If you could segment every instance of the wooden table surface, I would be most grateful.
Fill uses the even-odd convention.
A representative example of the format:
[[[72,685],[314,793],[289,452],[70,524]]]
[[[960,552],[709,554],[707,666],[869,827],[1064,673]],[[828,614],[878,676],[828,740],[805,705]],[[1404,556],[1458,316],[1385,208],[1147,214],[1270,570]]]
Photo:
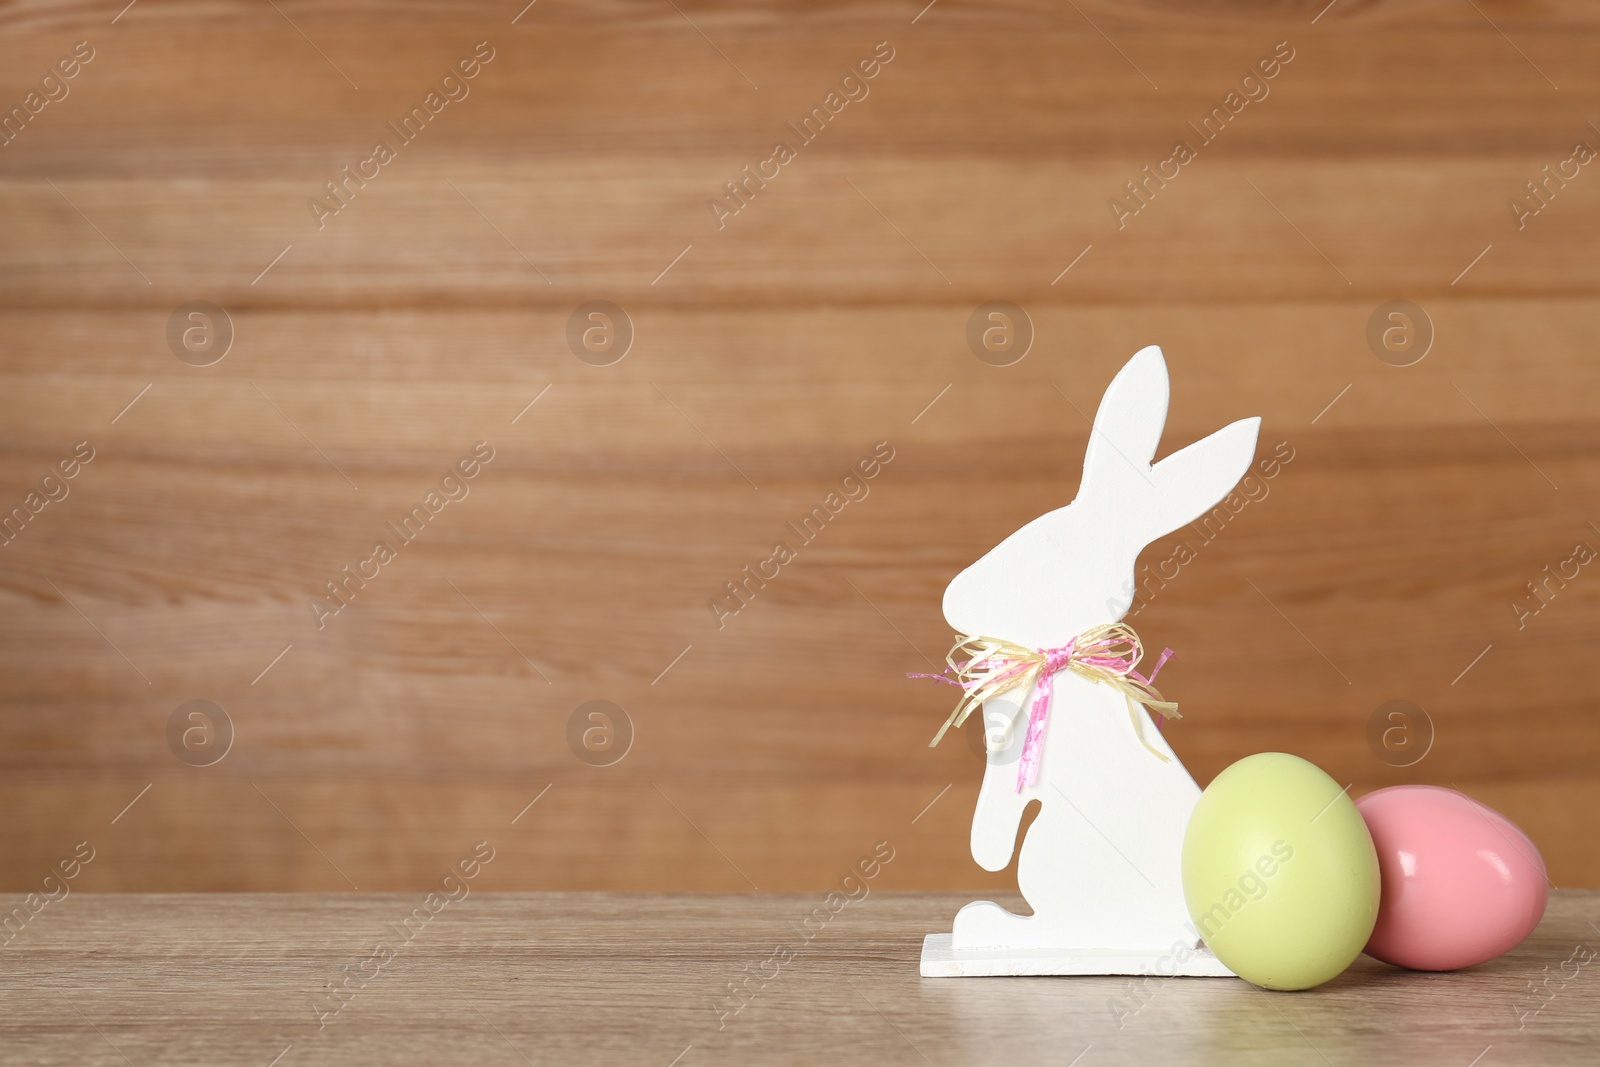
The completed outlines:
[[[1593,1065],[1600,1033],[1600,978],[1591,959],[1600,940],[1600,891],[1557,891],[1536,934],[1513,952],[1470,971],[1446,975],[1404,972],[1362,957],[1347,973],[1313,992],[1267,994],[1233,978],[1172,980],[1135,991],[1127,979],[1051,978],[925,979],[917,974],[921,935],[947,926],[968,894],[874,892],[803,928],[823,895],[684,895],[471,893],[445,906],[403,942],[391,927],[424,903],[418,894],[73,895],[44,910],[0,952],[0,1055],[7,1064],[413,1064],[617,1064],[692,1067],[710,1063],[947,1064],[1325,1064]],[[348,994],[337,1011],[325,985],[348,975]],[[394,948],[382,965],[368,963],[379,942]],[[749,994],[731,1000],[729,983],[743,983]]]

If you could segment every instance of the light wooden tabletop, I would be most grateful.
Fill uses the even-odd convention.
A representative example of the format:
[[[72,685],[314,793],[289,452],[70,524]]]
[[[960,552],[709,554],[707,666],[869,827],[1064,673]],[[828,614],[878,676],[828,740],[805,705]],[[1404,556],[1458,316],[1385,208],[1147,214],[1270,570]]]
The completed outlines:
[[[410,940],[394,928],[427,903],[422,895],[75,895],[43,906],[0,951],[0,1057],[6,1064],[253,1064],[259,1067],[333,1063],[612,1064],[678,1065],[775,1063],[1228,1064],[1593,1064],[1599,1019],[1593,945],[1600,941],[1600,891],[1558,891],[1533,938],[1498,960],[1466,972],[1432,975],[1399,971],[1364,957],[1339,979],[1306,994],[1267,994],[1235,979],[1177,979],[1135,990],[1127,979],[923,979],[916,968],[923,933],[947,927],[966,894],[874,892],[829,914],[823,895],[470,894],[412,920]],[[334,980],[349,988],[341,1003],[326,992]],[[393,951],[391,960],[372,956],[379,943]]]

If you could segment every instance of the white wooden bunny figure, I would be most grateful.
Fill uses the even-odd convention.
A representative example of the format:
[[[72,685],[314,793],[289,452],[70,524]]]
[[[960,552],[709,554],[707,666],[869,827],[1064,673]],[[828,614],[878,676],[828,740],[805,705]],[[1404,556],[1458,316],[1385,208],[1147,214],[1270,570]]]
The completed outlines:
[[[1169,404],[1168,372],[1159,347],[1139,351],[1116,376],[1103,396],[1086,452],[1077,499],[1030,522],[960,574],[948,585],[942,605],[947,620],[967,640],[964,648],[1004,646],[1043,659],[1033,676],[996,697],[978,691],[991,751],[974,815],[970,850],[981,867],[996,872],[1009,865],[1020,820],[1030,800],[1042,805],[1022,844],[1017,883],[1035,914],[1018,916],[989,901],[971,902],[955,916],[952,933],[928,935],[921,970],[929,977],[986,974],[1228,974],[1191,929],[1179,873],[1184,829],[1201,791],[1124,683],[1064,665],[1075,641],[1101,634],[1129,608],[1137,555],[1149,542],[1198,518],[1226,496],[1253,460],[1260,419],[1242,419],[1152,465]]]

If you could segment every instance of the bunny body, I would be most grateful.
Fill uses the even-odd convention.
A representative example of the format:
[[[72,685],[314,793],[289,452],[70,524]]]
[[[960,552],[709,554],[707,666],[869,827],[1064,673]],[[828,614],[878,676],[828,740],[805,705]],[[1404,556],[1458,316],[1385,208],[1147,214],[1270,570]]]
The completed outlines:
[[[1016,793],[1016,763],[992,761],[987,768],[973,822],[972,852],[981,867],[999,871],[1009,864],[1019,821],[1026,805],[1037,797],[1042,806],[1022,845],[1018,862],[1018,887],[1034,909],[1033,917],[1017,916],[988,901],[967,905],[955,918],[952,943],[958,948],[1024,948],[1165,950],[1182,941],[1192,944],[1178,863],[1187,819],[1201,791],[1140,707],[1135,710],[1145,740],[1136,735],[1121,693],[1066,671],[1057,677],[1053,711],[1045,737],[1038,784]],[[1006,699],[989,701],[984,710],[987,727],[999,735],[1015,719],[1014,737],[1023,730],[1032,695],[1021,707]],[[1144,746],[1146,742],[1171,760],[1164,764]]]
[[[1184,831],[1200,790],[1141,705],[1130,711],[1121,692],[1067,670],[1056,675],[1054,699],[1043,741],[1037,782],[1018,791],[1016,762],[1035,693],[1016,689],[984,703],[985,735],[1008,741],[988,761],[972,825],[971,853],[983,868],[998,871],[1009,865],[1022,812],[1036,798],[1042,805],[1022,844],[1017,883],[1035,914],[1021,917],[985,900],[967,905],[956,915],[950,944],[956,952],[1054,949],[1067,953],[1152,953],[1195,942],[1182,892],[1180,860]],[[1083,479],[1076,500],[1029,523],[956,577],[944,593],[944,616],[960,634],[995,636],[1033,648],[1056,648],[1092,626],[1119,620],[1129,607],[1136,557],[1148,543],[1207,512],[1231,490],[1253,459],[1260,419],[1240,420],[1152,465],[1167,411],[1168,377],[1161,351],[1152,345],[1135,354],[1107,388],[1086,450]]]

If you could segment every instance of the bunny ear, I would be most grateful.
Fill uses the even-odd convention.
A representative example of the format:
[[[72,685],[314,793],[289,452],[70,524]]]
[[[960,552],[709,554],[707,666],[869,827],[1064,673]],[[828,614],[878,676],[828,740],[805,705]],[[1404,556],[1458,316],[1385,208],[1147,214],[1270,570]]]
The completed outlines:
[[[1124,481],[1131,475],[1145,481],[1165,423],[1169,398],[1169,374],[1160,347],[1151,345],[1137,352],[1118,373],[1107,388],[1095,418],[1093,430],[1086,450],[1083,481],[1085,488]]]
[[[1165,532],[1178,528],[1194,520],[1222,500],[1248,470],[1254,457],[1261,419],[1257,416],[1237,421],[1182,449],[1156,464],[1151,472]]]

